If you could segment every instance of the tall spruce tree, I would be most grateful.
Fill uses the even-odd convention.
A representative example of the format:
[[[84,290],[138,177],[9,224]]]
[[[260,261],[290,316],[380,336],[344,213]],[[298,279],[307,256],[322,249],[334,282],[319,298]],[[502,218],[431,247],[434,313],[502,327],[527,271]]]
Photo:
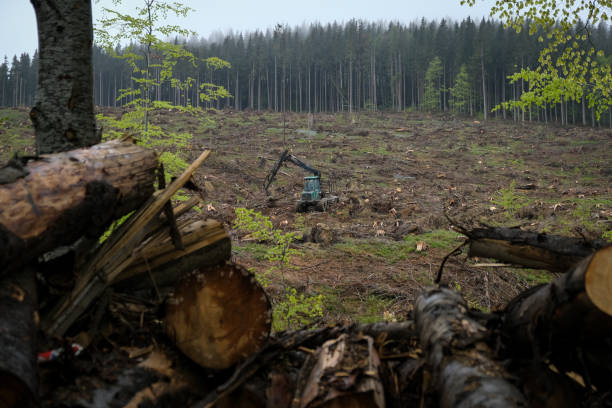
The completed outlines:
[[[441,92],[443,91],[443,87],[441,81],[443,70],[442,64],[440,58],[436,56],[430,62],[425,75],[424,107],[428,111],[440,111],[441,107],[440,103],[441,99]]]
[[[469,108],[470,88],[470,84],[467,69],[464,63],[460,68],[459,72],[455,78],[454,86],[450,88],[451,107],[453,111],[460,113],[467,113]]]

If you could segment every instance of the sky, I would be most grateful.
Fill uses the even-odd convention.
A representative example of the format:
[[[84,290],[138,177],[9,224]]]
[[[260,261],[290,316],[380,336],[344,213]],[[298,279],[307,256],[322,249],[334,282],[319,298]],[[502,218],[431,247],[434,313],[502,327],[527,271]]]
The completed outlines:
[[[425,1],[409,0],[315,0],[304,1],[272,0],[234,0],[220,1],[182,0],[183,4],[195,9],[187,18],[179,20],[169,19],[168,23],[176,23],[195,32],[201,37],[208,38],[212,35],[221,33],[259,30],[264,31],[268,28],[273,28],[277,23],[286,24],[291,27],[314,22],[326,23],[335,21],[343,23],[354,18],[369,21],[394,21],[408,23],[422,18],[439,20],[445,18],[460,20],[468,16],[477,19],[488,16],[494,0],[479,0],[474,7],[460,6],[460,0],[429,0]],[[24,0],[0,0],[0,11],[2,15],[2,24],[0,24],[0,58],[8,57],[10,62],[13,56],[26,52],[32,54],[37,47],[36,20],[30,1]],[[93,21],[100,17],[102,7],[114,7],[111,0],[94,0]],[[143,0],[123,0],[125,11],[142,4]]]

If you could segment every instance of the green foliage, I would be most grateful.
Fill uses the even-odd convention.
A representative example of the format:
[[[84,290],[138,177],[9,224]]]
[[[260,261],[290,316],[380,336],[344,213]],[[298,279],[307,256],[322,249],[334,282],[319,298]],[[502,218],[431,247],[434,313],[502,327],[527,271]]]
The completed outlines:
[[[465,64],[462,64],[459,72],[456,77],[454,86],[450,88],[451,104],[451,108],[456,112],[466,112],[468,109],[469,100],[470,96],[470,86],[468,73]]]
[[[167,131],[160,126],[150,124],[150,116],[153,111],[163,109],[173,109],[192,115],[201,120],[201,127],[207,127],[209,120],[203,116],[201,110],[188,106],[176,106],[164,101],[155,101],[153,91],[167,81],[172,87],[188,95],[196,80],[188,75],[181,80],[174,76],[174,70],[179,63],[196,68],[199,63],[204,63],[209,72],[230,67],[229,63],[217,57],[199,59],[180,44],[164,41],[171,36],[188,36],[193,33],[176,25],[163,24],[171,13],[178,17],[185,17],[192,9],[180,3],[155,0],[142,0],[143,7],[136,7],[135,15],[125,14],[109,8],[103,8],[104,14],[94,29],[97,42],[105,48],[108,53],[126,62],[132,70],[132,80],[134,87],[120,90],[117,100],[130,100],[127,106],[133,108],[118,120],[104,115],[98,115],[98,120],[105,126],[107,138],[118,137],[127,133],[136,138],[140,144],[162,151],[160,159],[169,175],[177,175],[187,167],[187,163],[181,157],[181,153],[188,145],[191,138],[190,134]],[[200,84],[199,99],[208,102],[231,96],[225,88],[211,83]],[[131,44],[120,53],[116,52],[114,46],[128,39]],[[113,0],[114,5],[121,4],[121,0]]]
[[[283,271],[291,266],[291,257],[302,253],[289,247],[298,234],[294,232],[285,233],[281,230],[275,229],[269,218],[254,210],[243,208],[235,208],[236,218],[233,225],[235,229],[247,232],[255,239],[267,245],[263,251],[259,248],[261,258],[271,262],[273,266],[257,276],[258,281],[266,288],[270,283],[271,275],[275,270],[280,271],[283,280]],[[307,295],[303,293],[298,294],[296,288],[286,287],[281,299],[273,302],[273,328],[277,331],[292,329],[311,324],[323,315],[323,295]]]
[[[440,111],[440,101],[441,93],[444,89],[441,85],[442,71],[443,67],[440,58],[436,56],[430,62],[425,77],[424,106],[425,109],[429,111]]]
[[[274,228],[272,223],[269,218],[254,210],[243,208],[235,208],[236,217],[233,228],[248,232],[255,239],[261,242],[267,242],[269,246],[264,258],[277,266],[275,268],[281,271],[290,266],[291,256],[297,255],[301,252],[289,247],[298,234],[294,232],[285,233],[281,230]]]
[[[298,294],[295,288],[287,287],[283,297],[280,301],[275,303],[273,311],[273,329],[276,331],[291,330],[295,330],[305,326],[312,325],[315,321],[323,316],[323,295],[319,295],[309,296],[303,293]]]
[[[612,206],[612,200],[606,199],[596,199],[580,198],[575,200],[575,207],[571,215],[576,218],[580,224],[582,226],[589,230],[594,231],[598,230],[597,226],[593,219],[593,213],[597,213],[601,207],[608,207]]]
[[[612,3],[608,0],[569,0],[562,2],[551,0],[497,0],[491,10],[491,15],[497,15],[506,25],[520,32],[527,23],[529,34],[537,37],[538,41],[546,44],[539,54],[538,65],[535,69],[525,68],[509,77],[513,83],[523,79],[529,83],[529,90],[521,95],[520,100],[503,103],[505,107],[516,106],[524,110],[535,104],[542,107],[547,103],[558,103],[564,101],[581,101],[585,96],[589,107],[594,109],[597,119],[612,106],[612,69],[605,59],[604,52],[596,49],[590,39],[590,29],[600,23],[609,23],[612,18]],[[461,0],[462,4],[473,5],[477,0]],[[587,21],[581,21],[585,15]]]
[[[612,230],[607,230],[609,231],[605,231],[602,235],[602,239],[606,240],[608,242],[612,243]]]
[[[515,215],[518,210],[528,205],[530,200],[526,197],[517,193],[516,188],[516,182],[513,180],[508,188],[503,188],[496,192],[492,200],[493,203],[502,207],[507,211],[505,215],[509,218]]]

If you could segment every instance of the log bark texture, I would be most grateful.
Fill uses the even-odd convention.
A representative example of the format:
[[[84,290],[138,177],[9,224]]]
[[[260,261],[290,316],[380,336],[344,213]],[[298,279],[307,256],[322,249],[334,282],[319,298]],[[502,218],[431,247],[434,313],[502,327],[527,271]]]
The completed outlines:
[[[31,0],[35,10],[38,28],[39,71],[35,105],[29,113],[35,129],[37,152],[41,154],[64,151],[99,143],[101,137],[96,133],[93,96],[92,50],[93,36],[91,0],[57,0],[51,1]]]
[[[6,276],[0,280],[0,331],[0,407],[26,407],[35,402],[38,394],[38,371],[36,353],[37,348],[36,335],[38,328],[36,282],[36,271],[32,268],[25,269]]]
[[[612,390],[612,351],[609,346],[612,342],[612,246],[598,250],[594,255],[583,260],[570,271],[549,284],[538,286],[520,295],[508,304],[504,312],[502,331],[503,339],[508,357],[541,360],[549,360],[562,372],[578,372],[587,384],[594,384],[600,390]]]
[[[444,408],[457,407],[526,407],[527,403],[519,390],[508,381],[509,375],[499,362],[495,361],[492,351],[485,342],[487,334],[487,329],[466,314],[468,307],[460,294],[447,288],[440,287],[429,290],[419,296],[415,305],[415,316],[417,331],[428,362],[432,369],[436,388],[440,395],[440,406]]]
[[[101,233],[111,220],[140,206],[153,192],[153,184],[157,162],[156,153],[129,142],[116,140],[85,149],[80,149],[41,157],[39,160],[29,162],[26,169],[28,174],[9,184],[0,184],[0,269],[6,271],[10,267],[14,269],[45,252],[62,245],[71,243],[84,234],[95,235]]]
[[[222,266],[197,270],[182,279],[167,300],[166,317],[167,332],[181,351],[195,362],[206,368],[224,369],[246,359],[263,348],[267,342],[271,327],[271,307],[268,297],[253,275],[241,266],[228,263]]]
[[[566,237],[523,231],[517,228],[487,228],[461,232],[470,238],[470,246],[469,257],[475,257],[494,258],[506,262],[531,268],[544,269],[556,272],[565,272],[572,266],[606,244],[603,240],[587,241],[583,239]]]

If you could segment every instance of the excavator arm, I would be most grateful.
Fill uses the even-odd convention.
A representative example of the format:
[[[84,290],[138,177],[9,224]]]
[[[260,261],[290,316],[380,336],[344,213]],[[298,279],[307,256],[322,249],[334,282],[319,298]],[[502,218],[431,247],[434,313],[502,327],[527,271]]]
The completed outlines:
[[[312,168],[298,159],[298,158],[291,154],[287,148],[282,154],[279,160],[271,170],[267,176],[264,182],[264,188],[266,195],[270,195],[268,188],[274,180],[280,168],[285,161],[288,161],[303,169],[312,173],[316,176],[320,176],[320,171]]]

